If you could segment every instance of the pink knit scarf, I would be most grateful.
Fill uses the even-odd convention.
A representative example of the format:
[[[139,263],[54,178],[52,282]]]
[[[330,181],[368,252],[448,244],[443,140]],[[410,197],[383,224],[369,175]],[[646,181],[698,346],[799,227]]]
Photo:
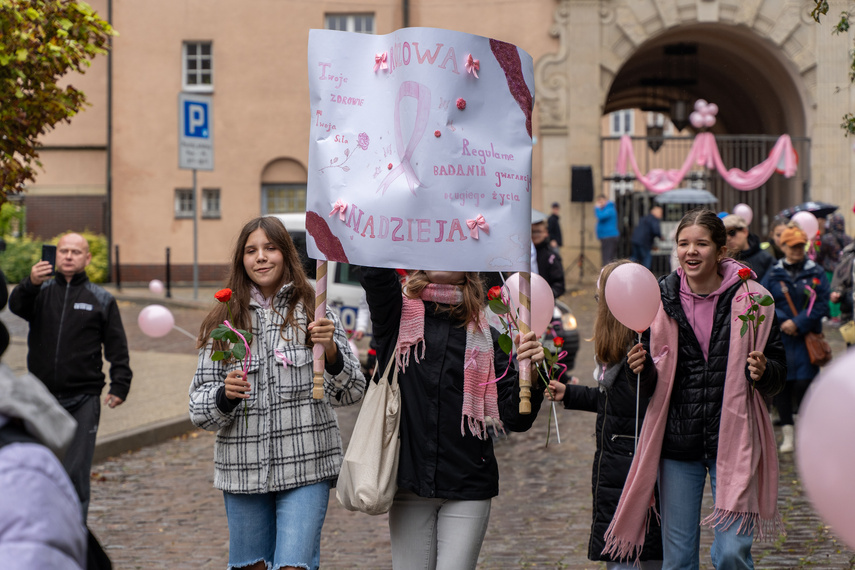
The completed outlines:
[[[746,359],[752,345],[751,333],[740,338],[740,326],[732,323],[716,461],[717,483],[714,510],[700,524],[726,529],[742,516],[738,532],[757,532],[759,541],[768,538],[772,533],[784,530],[777,506],[778,463],[776,446],[772,427],[763,397],[758,393],[752,393],[745,375]],[[649,518],[654,510],[654,486],[656,482],[670,399],[676,373],[678,326],[661,307],[651,327],[650,352],[653,356],[658,375],[657,386],[648,406],[636,453],[614,517],[606,533],[604,551],[615,559],[636,558],[640,555]],[[762,350],[768,339],[774,308],[760,306],[760,313],[766,316],[765,325],[758,328],[757,350]],[[749,306],[745,296],[739,295],[731,304],[731,317],[735,320]],[[750,290],[768,294],[767,290],[749,280]]]
[[[463,403],[461,421],[461,434],[465,435],[465,424],[467,423],[472,434],[482,439],[487,438],[486,419],[490,418],[497,427],[501,430],[497,399],[494,364],[494,352],[491,333],[483,309],[477,322],[471,321],[467,324],[464,363]],[[445,284],[428,284],[422,292],[419,299],[412,299],[404,295],[399,335],[397,345],[398,365],[402,372],[409,366],[411,353],[417,363],[424,357],[425,349],[424,329],[425,315],[424,300],[455,306],[463,301],[463,294],[458,286]]]

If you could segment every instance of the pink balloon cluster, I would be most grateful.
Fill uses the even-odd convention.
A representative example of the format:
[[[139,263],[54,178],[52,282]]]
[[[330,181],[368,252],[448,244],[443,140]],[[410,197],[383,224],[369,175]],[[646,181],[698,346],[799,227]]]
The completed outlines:
[[[753,218],[753,211],[749,205],[743,203],[739,203],[734,206],[733,210],[733,214],[742,217],[746,223],[750,225]]]
[[[851,548],[855,548],[855,495],[852,491],[852,475],[855,471],[855,448],[852,444],[852,435],[855,431],[855,385],[852,381],[851,371],[855,368],[855,351],[850,351],[825,368],[812,383],[800,408],[799,420],[796,426],[796,462],[805,491],[814,507],[824,521],[831,525],[833,533],[838,536]]]
[[[552,320],[554,309],[554,298],[551,288],[544,278],[537,274],[531,274],[530,278],[531,286],[531,319],[530,328],[537,336],[541,336],[547,329]],[[504,293],[511,302],[511,306],[517,309],[517,315],[520,307],[519,294],[520,273],[515,273],[507,279],[503,288]]]
[[[163,337],[171,331],[175,324],[174,317],[169,309],[162,305],[153,304],[145,307],[140,313],[138,317],[138,324],[143,333],[151,337],[156,338]]]
[[[650,326],[658,311],[661,303],[661,293],[655,276],[645,267],[636,263],[626,263],[615,268],[610,274],[605,286],[605,299],[609,309],[616,319],[630,329],[640,334]]]
[[[711,128],[716,122],[716,116],[719,110],[717,105],[713,103],[709,103],[703,99],[698,99],[694,105],[694,111],[690,114],[689,119],[690,123],[697,129],[705,128]]]

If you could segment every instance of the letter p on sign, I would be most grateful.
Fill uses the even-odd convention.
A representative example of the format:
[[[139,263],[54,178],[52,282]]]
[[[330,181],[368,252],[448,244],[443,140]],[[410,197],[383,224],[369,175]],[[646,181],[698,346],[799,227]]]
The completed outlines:
[[[208,138],[208,105],[202,103],[191,101],[185,101],[185,109],[184,116],[185,120],[184,131],[184,135],[188,137]]]

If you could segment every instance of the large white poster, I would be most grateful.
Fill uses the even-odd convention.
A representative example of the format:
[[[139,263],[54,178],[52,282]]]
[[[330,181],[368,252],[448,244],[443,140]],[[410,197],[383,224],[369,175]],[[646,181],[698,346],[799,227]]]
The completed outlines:
[[[309,153],[307,212],[308,250],[311,257],[381,267],[487,271],[529,271],[530,252],[531,172],[531,120],[534,90],[532,57],[514,45],[464,33],[428,28],[407,28],[382,36],[323,30],[310,30],[308,56],[312,121]]]

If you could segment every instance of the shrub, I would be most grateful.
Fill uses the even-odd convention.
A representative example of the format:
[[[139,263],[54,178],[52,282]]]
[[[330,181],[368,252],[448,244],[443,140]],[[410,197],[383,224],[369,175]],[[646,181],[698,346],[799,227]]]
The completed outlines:
[[[46,242],[36,241],[28,235],[19,238],[11,237],[6,238],[6,252],[0,255],[0,267],[3,271],[8,283],[18,283],[30,274],[32,267],[41,258],[41,247],[42,243],[58,244],[59,235]],[[108,264],[108,249],[106,237],[87,231],[79,232],[88,242],[92,259],[86,270],[87,275],[92,283],[102,283],[106,281],[108,276],[107,268]]]

